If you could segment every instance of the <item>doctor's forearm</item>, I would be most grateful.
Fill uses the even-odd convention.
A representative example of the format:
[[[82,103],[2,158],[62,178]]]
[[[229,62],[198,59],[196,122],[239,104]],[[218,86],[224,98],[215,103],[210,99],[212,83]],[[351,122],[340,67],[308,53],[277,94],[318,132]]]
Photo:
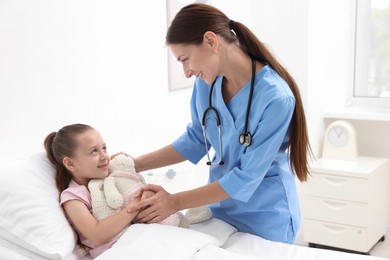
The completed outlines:
[[[142,172],[148,170],[166,166],[178,163],[185,161],[185,158],[179,153],[176,150],[171,144],[167,146],[153,152],[140,156],[134,159],[135,166],[136,172]]]
[[[219,183],[216,181],[212,183],[192,190],[180,192],[173,195],[180,210],[192,208],[206,205],[225,200],[230,197],[222,188]]]

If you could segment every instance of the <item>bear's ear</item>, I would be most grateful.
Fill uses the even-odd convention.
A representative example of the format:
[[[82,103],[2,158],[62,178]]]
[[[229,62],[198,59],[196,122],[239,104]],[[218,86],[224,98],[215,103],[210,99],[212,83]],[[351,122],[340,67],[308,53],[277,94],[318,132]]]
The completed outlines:
[[[104,183],[104,192],[108,206],[112,208],[112,209],[116,209],[121,208],[124,202],[123,197],[120,193],[116,185],[116,180],[117,178],[109,176],[105,178]]]
[[[132,158],[132,157],[124,155],[125,154],[120,154],[116,156],[110,161],[109,168],[109,172],[110,174],[116,171],[120,171],[125,172],[135,173],[134,162]]]

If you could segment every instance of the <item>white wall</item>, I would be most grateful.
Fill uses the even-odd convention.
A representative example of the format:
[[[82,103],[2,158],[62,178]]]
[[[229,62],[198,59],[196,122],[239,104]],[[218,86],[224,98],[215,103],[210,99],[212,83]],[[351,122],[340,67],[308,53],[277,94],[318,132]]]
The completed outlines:
[[[112,1],[97,1],[3,0],[0,4],[0,133],[0,163],[15,158],[27,156],[43,149],[42,142],[49,132],[56,131],[64,125],[78,122],[89,124],[98,129],[106,140],[110,152],[127,151],[135,156],[161,147],[171,142],[183,132],[190,118],[189,107],[191,88],[169,92],[167,70],[167,48],[165,44],[165,33],[167,28],[166,1],[153,1],[153,9],[150,2],[118,0]],[[250,24],[251,1],[244,2],[215,0],[211,2],[236,19]]]
[[[285,67],[286,67],[296,80],[301,92],[304,101],[306,101],[307,93],[307,73],[308,59],[307,55],[308,41],[308,27],[307,23],[308,19],[308,0],[279,0],[277,1],[253,1],[253,7],[252,11],[253,21],[253,29],[262,42],[263,41]]]
[[[331,0],[329,1],[311,1],[309,4],[309,46],[308,50],[309,64],[307,74],[309,85],[308,111],[311,124],[311,132],[313,148],[317,157],[321,155],[323,132],[317,130],[325,128],[322,115],[331,107],[343,107],[347,102],[352,85],[353,59],[353,0],[343,1]]]
[[[15,157],[28,155],[42,148],[42,141],[50,131],[55,131],[64,125],[78,122],[90,124],[101,131],[107,142],[111,152],[125,150],[134,154],[139,154],[169,143],[183,130],[189,118],[188,105],[190,89],[173,93],[168,92],[166,65],[167,50],[164,41],[166,26],[165,1],[154,1],[154,7],[150,9],[150,2],[138,1],[135,6],[133,1],[54,1],[41,0],[33,1],[7,0],[0,3],[0,82],[1,89],[0,102],[0,141],[1,145],[0,162]]]

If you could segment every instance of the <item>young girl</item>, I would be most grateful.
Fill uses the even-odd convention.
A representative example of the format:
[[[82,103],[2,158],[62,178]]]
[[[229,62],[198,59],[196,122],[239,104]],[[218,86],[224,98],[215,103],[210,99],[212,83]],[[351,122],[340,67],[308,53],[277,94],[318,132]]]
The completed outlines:
[[[97,178],[104,178],[108,176],[108,168],[110,157],[107,152],[106,144],[98,131],[87,125],[81,124],[72,124],[64,127],[57,132],[52,132],[45,138],[44,145],[49,159],[56,169],[56,181],[57,187],[61,193],[60,198],[60,203],[64,209],[68,218],[78,233],[81,244],[87,247],[92,258],[96,257],[109,248],[116,242],[115,236],[130,224],[138,212],[127,213],[127,207],[140,200],[140,196],[136,198],[119,212],[103,220],[98,221],[91,212],[91,198],[90,193],[87,187],[89,180]]]

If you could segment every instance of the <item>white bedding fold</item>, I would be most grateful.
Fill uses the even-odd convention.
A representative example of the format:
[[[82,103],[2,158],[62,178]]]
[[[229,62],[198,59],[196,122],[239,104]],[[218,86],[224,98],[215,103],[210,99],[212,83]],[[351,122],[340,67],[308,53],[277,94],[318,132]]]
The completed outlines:
[[[96,259],[100,260],[127,259],[138,259],[159,260],[163,259],[178,260],[190,259],[200,250],[208,245],[214,245],[218,247],[220,243],[217,239],[210,235],[189,229],[158,224],[134,224],[128,228],[128,229],[114,245],[113,247],[105,252]]]
[[[137,224],[130,226],[113,247],[105,252],[96,259],[101,260],[142,259],[151,260],[159,260],[163,259],[176,260],[252,260],[258,259],[267,260],[332,260],[336,259],[351,260],[378,260],[383,258],[312,248],[270,241],[257,236],[246,233],[239,232],[232,226],[216,218],[213,218],[207,221],[193,225],[188,229],[158,224]]]
[[[196,253],[191,259],[192,260],[259,260],[260,254],[256,257],[252,256],[237,254],[230,251],[214,245],[207,245],[206,247]]]
[[[212,218],[208,220],[200,223],[191,225],[190,229],[204,233],[209,235],[217,239],[219,243],[218,246],[222,246],[233,233],[237,232],[237,229],[232,226],[229,224],[219,219],[215,218]]]

